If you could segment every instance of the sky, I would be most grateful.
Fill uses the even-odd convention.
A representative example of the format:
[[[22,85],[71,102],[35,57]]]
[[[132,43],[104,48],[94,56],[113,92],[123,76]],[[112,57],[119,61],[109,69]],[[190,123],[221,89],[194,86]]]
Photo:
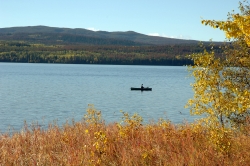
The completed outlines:
[[[166,37],[184,39],[189,39],[203,41],[225,41],[225,37],[224,32],[201,24],[201,19],[220,20],[226,21],[227,17],[227,14],[233,10],[238,13],[239,0],[0,0],[0,28],[41,25],[53,27],[76,28],[82,28],[97,31],[99,30],[112,32],[117,31],[133,31],[144,34],[149,35]]]

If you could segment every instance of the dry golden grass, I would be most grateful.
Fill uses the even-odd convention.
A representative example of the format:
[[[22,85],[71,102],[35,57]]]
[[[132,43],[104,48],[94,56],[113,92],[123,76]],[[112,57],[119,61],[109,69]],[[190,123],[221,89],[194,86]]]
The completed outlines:
[[[159,120],[159,122],[145,125],[141,125],[141,120],[139,116],[135,115],[131,117],[127,114],[123,112],[123,124],[114,123],[106,125],[101,119],[101,114],[93,108],[89,108],[88,113],[82,122],[78,122],[71,125],[66,124],[61,128],[55,125],[51,125],[48,129],[44,130],[38,127],[29,129],[25,127],[24,131],[12,135],[4,134],[0,135],[0,165],[8,166],[9,165],[111,165],[115,166],[142,165],[169,165],[173,166],[188,165],[250,165],[250,139],[249,135],[239,133],[230,138],[231,142],[230,150],[226,152],[218,151],[215,145],[211,144],[209,137],[205,129],[201,126],[185,124],[186,125],[174,125],[167,121]]]

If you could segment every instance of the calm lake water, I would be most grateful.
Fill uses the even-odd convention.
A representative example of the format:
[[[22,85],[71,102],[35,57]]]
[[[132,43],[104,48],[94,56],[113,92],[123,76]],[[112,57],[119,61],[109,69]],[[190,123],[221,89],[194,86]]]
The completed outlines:
[[[95,108],[102,111],[103,117],[107,123],[121,121],[122,113],[121,115],[120,110],[133,114],[137,113],[143,117],[145,122],[152,120],[156,121],[160,118],[168,119],[175,123],[181,123],[184,121],[193,121],[195,117],[189,115],[189,110],[184,108],[186,101],[194,95],[190,84],[193,79],[188,77],[187,67],[157,66],[102,65],[82,65],[60,64],[45,64],[11,63],[0,63],[0,132],[7,132],[9,129],[18,131],[22,128],[25,120],[29,124],[36,122],[45,127],[50,123],[56,121],[60,126],[68,120],[80,121],[85,113],[89,104],[94,104]],[[152,91],[131,91],[129,87],[139,87],[142,83],[146,87],[152,87]]]

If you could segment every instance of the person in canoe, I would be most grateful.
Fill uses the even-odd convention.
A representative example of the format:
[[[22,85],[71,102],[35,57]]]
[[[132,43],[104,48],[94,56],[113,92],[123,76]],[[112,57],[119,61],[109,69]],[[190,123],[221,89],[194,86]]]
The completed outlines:
[[[142,90],[144,87],[142,83],[141,88]]]

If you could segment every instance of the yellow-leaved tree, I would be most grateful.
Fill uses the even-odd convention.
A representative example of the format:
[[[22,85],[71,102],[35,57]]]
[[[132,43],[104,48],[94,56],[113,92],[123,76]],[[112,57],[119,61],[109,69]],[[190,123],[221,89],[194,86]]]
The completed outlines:
[[[250,34],[250,8],[248,3],[245,1],[239,4],[240,13],[229,13],[227,21],[202,20],[202,23],[221,30],[225,32],[226,37],[230,41],[221,46],[223,51],[222,54],[218,55],[212,49],[209,51],[206,50],[202,53],[194,54],[191,56],[195,64],[190,68],[195,79],[193,85],[194,95],[193,99],[190,99],[187,105],[190,109],[191,114],[200,115],[205,115],[204,122],[213,129],[235,129],[240,130],[249,122],[248,120],[250,113]]]

